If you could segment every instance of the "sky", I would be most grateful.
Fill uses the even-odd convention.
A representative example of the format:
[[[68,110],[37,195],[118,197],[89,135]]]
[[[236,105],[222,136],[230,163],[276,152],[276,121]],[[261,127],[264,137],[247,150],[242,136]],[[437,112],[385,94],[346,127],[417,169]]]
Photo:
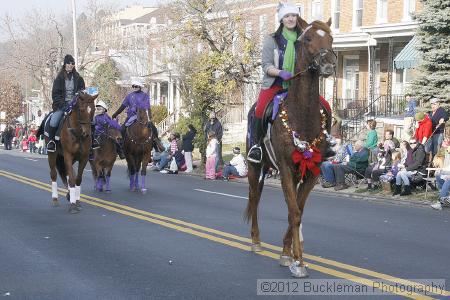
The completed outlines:
[[[71,6],[72,0],[1,0],[0,11],[0,15],[4,15],[6,13],[13,17],[19,17],[25,13],[23,12],[34,8],[42,9],[46,10],[50,10],[58,14],[58,12],[67,13],[71,13]],[[111,3],[115,5],[120,8],[133,4],[141,4],[147,6],[157,5],[155,4],[167,2],[167,0],[104,0],[100,2],[107,3]],[[77,9],[77,11],[81,11],[83,7],[85,7],[89,0],[75,0]]]

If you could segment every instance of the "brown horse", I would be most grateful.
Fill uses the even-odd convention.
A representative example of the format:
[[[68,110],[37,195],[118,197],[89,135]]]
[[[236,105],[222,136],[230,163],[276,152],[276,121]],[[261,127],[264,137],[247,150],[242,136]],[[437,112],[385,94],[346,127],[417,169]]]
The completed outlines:
[[[298,23],[303,32],[299,38],[300,47],[296,54],[297,62],[287,97],[281,104],[279,113],[272,125],[269,144],[267,138],[263,146],[263,161],[259,164],[249,163],[248,177],[249,183],[249,199],[246,214],[247,221],[251,219],[252,251],[262,251],[257,216],[259,203],[264,183],[264,175],[270,167],[278,169],[280,174],[282,188],[288,209],[288,227],[283,240],[283,249],[280,259],[281,266],[289,266],[293,277],[304,277],[308,275],[303,259],[303,238],[301,230],[301,223],[306,199],[316,183],[321,160],[321,155],[326,149],[326,117],[319,104],[319,76],[327,77],[333,74],[336,60],[336,56],[332,50],[331,19],[327,23],[315,21],[310,24],[298,17]],[[273,159],[269,158],[268,149],[273,153]],[[250,146],[247,141],[247,152]]]
[[[126,128],[124,140],[124,153],[126,158],[130,180],[130,191],[141,191],[144,195],[147,191],[146,186],[146,172],[148,163],[151,161],[151,152],[155,136],[151,128],[148,127],[149,120],[146,109],[137,109],[137,120],[131,125]],[[141,185],[139,185],[139,172],[141,169]]]
[[[52,198],[54,206],[58,206],[57,170],[64,184],[69,190],[67,197],[70,202],[69,213],[76,213],[80,211],[80,200],[82,177],[84,169],[87,163],[91,144],[91,123],[93,119],[95,108],[94,102],[98,95],[92,96],[81,91],[72,102],[72,109],[63,122],[60,137],[60,142],[57,146],[57,152],[48,152],[48,161],[50,169],[50,175],[52,182]],[[75,176],[73,165],[78,160],[78,170]]]
[[[122,137],[120,129],[115,128],[109,125],[107,125],[104,133],[99,136],[99,142],[100,148],[94,151],[94,159],[89,161],[90,163],[95,184],[94,188],[98,191],[102,191],[105,190],[105,192],[110,193],[111,191],[110,186],[110,182],[111,172],[117,156],[116,143],[119,143]],[[116,125],[120,128],[120,125]]]

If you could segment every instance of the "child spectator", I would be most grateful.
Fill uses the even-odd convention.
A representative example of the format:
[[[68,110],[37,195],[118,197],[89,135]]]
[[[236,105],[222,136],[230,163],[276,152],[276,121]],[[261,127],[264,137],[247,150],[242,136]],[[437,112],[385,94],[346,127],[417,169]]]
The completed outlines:
[[[223,175],[223,180],[228,181],[230,175],[241,177],[245,177],[247,174],[247,167],[245,159],[241,153],[240,152],[240,148],[236,146],[233,150],[233,154],[234,156],[229,163],[224,166],[222,177]]]
[[[28,139],[28,144],[30,153],[36,153],[36,143],[37,139],[34,133],[33,132],[32,130],[31,133]]]
[[[436,172],[435,177],[436,175],[436,183],[440,192],[439,193],[439,200],[431,205],[432,208],[438,210],[442,210],[442,207],[450,206],[450,199],[449,195],[450,187],[450,147],[447,147],[446,151],[445,156],[439,155],[435,156],[433,163],[434,167],[439,168]]]
[[[188,131],[183,135],[182,140],[182,150],[184,151],[184,155],[186,166],[186,170],[185,172],[189,173],[193,171],[192,156],[192,151],[194,150],[193,141],[195,137],[197,131],[196,130],[192,124],[188,124]]]
[[[208,134],[208,144],[206,150],[206,156],[207,158],[205,172],[205,178],[208,179],[213,179],[213,181],[216,177],[216,170],[215,172],[217,153],[218,141],[217,141],[215,133],[211,130]]]
[[[22,140],[21,144],[22,150],[22,152],[27,152],[28,148],[28,139],[26,135],[25,135]]]
[[[395,178],[398,172],[401,165],[401,153],[399,152],[393,152],[392,155],[392,165],[390,169],[384,174],[380,176],[380,181],[384,192],[391,193],[391,183]]]

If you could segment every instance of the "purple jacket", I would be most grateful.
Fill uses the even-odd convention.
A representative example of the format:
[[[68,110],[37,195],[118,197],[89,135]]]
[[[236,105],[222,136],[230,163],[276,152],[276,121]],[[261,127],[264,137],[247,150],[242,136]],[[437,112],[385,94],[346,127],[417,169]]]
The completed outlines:
[[[106,114],[108,113],[102,113],[104,114],[96,115],[94,119],[95,129],[95,135],[99,135],[105,133],[106,129],[108,125],[118,130],[121,130],[121,127],[115,120],[111,119],[112,118]]]
[[[141,91],[139,92],[132,92],[126,96],[122,104],[122,105],[127,107],[127,119],[136,114],[137,113],[137,109],[143,109],[147,110],[150,109],[150,102],[149,95],[146,93]]]

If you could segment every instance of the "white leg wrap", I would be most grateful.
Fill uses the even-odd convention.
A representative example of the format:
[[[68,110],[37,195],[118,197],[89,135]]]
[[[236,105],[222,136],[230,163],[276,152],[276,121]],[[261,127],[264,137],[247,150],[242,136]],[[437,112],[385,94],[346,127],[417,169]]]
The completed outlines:
[[[52,182],[52,198],[56,198],[57,200],[58,196],[58,191],[57,182]]]
[[[301,243],[304,239],[303,240],[302,228],[302,224],[300,224],[299,229],[299,240]]]
[[[81,186],[75,186],[76,196],[76,200],[80,200],[81,190]]]
[[[70,196],[70,203],[76,203],[76,188],[71,188],[70,186],[69,190]]]

